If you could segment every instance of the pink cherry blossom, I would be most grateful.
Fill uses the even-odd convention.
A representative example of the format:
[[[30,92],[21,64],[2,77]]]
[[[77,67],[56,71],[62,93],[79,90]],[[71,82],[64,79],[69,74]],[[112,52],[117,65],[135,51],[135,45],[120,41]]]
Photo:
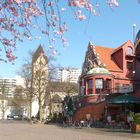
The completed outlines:
[[[78,19],[79,18],[81,20],[85,20],[86,18],[86,16],[84,15],[79,15]]]
[[[9,50],[6,50],[6,55],[9,61],[11,62],[15,60],[16,58],[13,54],[11,49],[7,49]]]
[[[51,0],[48,4],[48,6],[52,7],[53,6],[53,2]]]
[[[117,7],[118,6],[119,6],[118,2],[116,0],[112,0],[112,4]]]
[[[53,50],[52,53],[54,56],[58,54],[57,50]]]
[[[50,50],[51,49],[55,48],[53,46],[49,46]]]
[[[51,42],[54,42],[55,40],[55,38],[53,38],[52,37]]]
[[[112,8],[113,6],[118,7],[119,5],[117,1],[118,0],[107,0],[107,4]]]
[[[17,41],[23,42],[25,38],[30,40],[31,41],[34,39],[41,39],[40,34],[38,35],[33,33],[39,32],[46,36],[47,36],[49,44],[54,47],[49,47],[52,51],[53,56],[54,55],[58,55],[58,52],[55,47],[56,41],[59,40],[63,45],[63,46],[67,44],[67,42],[65,38],[65,33],[69,30],[65,21],[63,21],[63,15],[65,10],[66,12],[66,7],[60,8],[60,1],[58,0],[45,0],[41,1],[37,0],[0,0],[0,42],[4,48],[2,51],[5,50],[6,58],[7,56],[8,61],[13,62],[16,58],[16,57],[13,53],[15,50]],[[98,3],[93,4],[93,1],[89,0],[66,0],[66,3],[67,1],[69,7],[73,9],[75,18],[81,21],[86,19],[86,12],[90,12],[97,16],[100,15]],[[118,0],[106,0],[107,4],[112,8],[112,7],[116,7],[119,5],[117,1]],[[42,26],[43,22],[45,24]],[[39,23],[38,19],[40,19]],[[41,25],[40,23],[41,20]]]

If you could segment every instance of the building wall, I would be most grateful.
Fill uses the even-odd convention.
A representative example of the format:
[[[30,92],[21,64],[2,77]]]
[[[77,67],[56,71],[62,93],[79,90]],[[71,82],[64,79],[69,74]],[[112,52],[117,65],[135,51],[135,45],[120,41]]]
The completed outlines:
[[[46,88],[48,83],[48,61],[46,55],[45,55],[42,47],[40,45],[34,54],[32,58],[32,86],[34,89],[35,95],[34,99],[32,103],[32,116],[36,116],[39,110],[39,99],[41,102],[41,106],[42,104],[41,108],[44,105],[45,99]],[[47,117],[42,114],[44,117],[45,118]],[[43,111],[42,112],[43,114]]]
[[[57,73],[58,77],[57,75],[58,81],[63,82],[68,82],[77,83],[78,81],[78,79],[81,73],[81,70],[80,69],[72,68],[62,68],[58,70]]]
[[[124,47],[123,57],[124,63],[124,67],[123,72],[125,77],[132,79],[132,75],[133,76],[132,74],[134,69],[134,52],[135,54],[134,50],[135,52],[134,45],[131,43],[127,43]],[[127,63],[132,63],[132,69],[128,69],[128,67]],[[131,48],[132,50],[132,55],[129,55],[130,51],[127,49]]]
[[[38,102],[37,100],[33,100],[32,105],[32,114],[31,112],[32,116],[36,117],[36,116],[38,112],[39,107]]]
[[[119,66],[118,70],[112,68],[111,71],[109,68],[109,73],[107,72],[103,73],[99,71],[99,73],[95,73],[95,72],[89,75],[88,74],[90,70],[90,69],[94,69],[96,67],[103,67],[103,69],[105,65],[101,65],[102,62],[96,61],[97,60],[99,55],[102,59],[101,55],[103,54],[100,54],[96,57],[96,55],[94,54],[92,55],[93,51],[90,52],[90,46],[88,46],[88,51],[86,52],[85,61],[83,67],[83,72],[80,78],[79,85],[80,85],[79,92],[80,90],[79,104],[83,104],[85,106],[79,107],[81,106],[77,106],[77,110],[74,116],[75,121],[76,120],[81,120],[81,119],[86,117],[86,114],[91,114],[92,118],[97,117],[97,119],[101,118],[104,113],[104,109],[106,104],[106,97],[116,93],[132,93],[133,91],[133,79],[132,75],[133,69],[129,70],[127,66],[127,62],[133,63],[134,59],[134,47],[130,41],[128,41],[121,46],[116,49],[110,57],[111,57],[111,61],[112,61]],[[101,79],[103,80],[103,84],[102,89],[97,90],[96,83],[96,79]],[[128,47],[132,47],[132,51],[133,53],[129,55],[127,52]],[[88,81],[92,79],[92,91],[91,88],[89,93],[89,85]],[[106,85],[109,79],[110,81],[109,90],[106,89]],[[82,91],[83,91],[81,87],[84,87],[84,95],[82,95]],[[95,55],[96,59],[91,57],[93,56],[94,55]],[[95,46],[93,50],[97,48]],[[104,57],[106,56],[103,53]],[[89,63],[90,61],[90,65],[88,65]],[[84,70],[86,70],[85,74]],[[92,58],[93,59],[89,60],[91,58]]]
[[[105,108],[106,103],[104,102],[103,102],[99,104],[95,104],[87,105],[85,107],[79,108],[79,111],[78,109],[74,115],[73,121],[74,120],[75,121],[86,120],[86,115],[90,114],[92,120],[93,119],[98,120],[102,119],[104,110]]]
[[[116,92],[112,90],[115,90],[117,85],[118,86],[121,88],[128,87],[129,84],[131,88],[132,86],[133,66],[131,70],[127,68],[127,62],[129,62],[133,64],[134,58],[133,59],[134,53],[134,48],[133,44],[129,41],[128,41],[118,48],[117,47],[111,55],[110,53],[111,60],[109,61],[114,61],[114,63],[115,63],[121,68],[120,71],[118,71],[115,69],[109,69],[110,75],[112,75],[112,78],[107,74],[97,73],[96,75],[94,73],[90,75],[84,74],[86,75],[81,75],[81,79],[84,79],[85,94],[87,94],[88,89],[87,88],[88,84],[87,83],[88,79],[92,79],[93,81],[93,89],[92,93],[94,94],[95,92],[96,94],[95,89],[96,78],[100,78],[104,80],[106,83],[106,79],[110,79],[111,81],[111,85],[110,87],[112,91],[112,93],[116,93]],[[85,62],[84,67],[84,69],[90,69],[88,61],[89,62],[90,62],[91,67],[105,67],[101,65],[100,64],[98,60],[96,63],[96,59],[98,59],[98,57],[94,56],[94,58],[91,58],[91,56],[96,55],[91,53],[93,53],[92,48],[90,51],[90,44],[88,47],[88,51],[86,53],[85,60],[87,61],[87,65]],[[128,48],[130,48],[132,49],[132,53],[131,55],[129,50],[128,52]],[[83,82],[81,82],[80,85],[83,85]],[[105,54],[99,54],[100,56]],[[97,74],[99,76],[96,76]],[[106,90],[105,87],[104,90]],[[88,60],[91,59],[90,61]],[[107,57],[109,57],[108,55]],[[79,89],[81,89],[80,87]],[[130,92],[129,90],[128,92]],[[95,48],[96,50],[96,47]],[[91,64],[92,63],[94,64]]]
[[[127,66],[127,62],[129,62],[133,63],[134,66],[134,56],[133,58],[134,54],[134,47],[133,45],[129,40],[126,44],[125,42],[125,46],[124,44],[121,49],[115,52],[112,56],[114,59],[114,60],[122,70],[122,72],[111,71],[112,73],[116,78],[126,79],[130,78],[128,79],[132,78],[133,74],[132,76],[133,68],[132,70],[128,70]],[[131,47],[132,49],[132,54],[133,52],[132,56],[127,55],[127,51],[128,47]]]
[[[2,86],[5,86],[5,93],[0,92],[0,119],[2,119],[3,112],[2,111],[2,107],[5,110],[4,119],[7,119],[7,115],[22,115],[20,114],[28,116],[27,115],[25,112],[27,112],[27,104],[24,106],[20,105],[22,104],[20,100],[19,102],[21,103],[17,104],[13,101],[15,100],[17,101],[21,99],[17,98],[16,99],[15,92],[14,93],[16,86],[24,86],[23,83],[23,79],[19,76],[15,76],[15,78],[1,78],[0,81],[0,90],[2,90]],[[21,93],[19,93],[21,98],[22,96],[23,98],[23,94]],[[3,107],[3,103],[4,101],[4,105]],[[23,112],[23,108],[25,109]],[[18,105],[18,109],[17,107]]]
[[[51,114],[54,115],[52,114],[57,114],[58,116],[59,113],[63,113],[64,109],[64,105],[63,104],[64,100],[67,95],[67,93],[65,92],[61,92],[57,91],[59,92],[55,91],[57,92],[52,92],[51,95]],[[74,96],[78,95],[78,93],[69,93],[69,94],[71,97]],[[49,104],[48,107],[49,109],[50,105],[50,100],[48,100],[47,103]],[[57,98],[54,97],[58,96],[57,97]]]
[[[5,90],[6,94],[5,92],[6,95],[4,96],[9,97],[13,97],[13,94],[16,83],[16,79],[12,78],[1,78],[0,81],[0,91],[4,85]],[[2,94],[1,90],[0,93],[1,94]]]
[[[0,100],[0,119],[6,119],[9,112],[10,112],[8,104],[8,100]]]
[[[135,71],[134,75],[135,79],[136,80],[140,80],[140,60],[139,62],[136,58]]]
[[[123,61],[123,49],[121,49],[119,50],[115,53],[112,55],[113,60],[116,62],[119,67],[123,70],[123,65],[124,67],[123,63],[122,59]]]
[[[134,75],[134,88],[136,92],[136,94],[140,96],[140,31],[139,31],[136,37],[136,39],[135,46],[136,44],[135,49],[136,47],[135,52],[136,55],[135,60],[135,64],[134,68],[135,68],[133,75]]]

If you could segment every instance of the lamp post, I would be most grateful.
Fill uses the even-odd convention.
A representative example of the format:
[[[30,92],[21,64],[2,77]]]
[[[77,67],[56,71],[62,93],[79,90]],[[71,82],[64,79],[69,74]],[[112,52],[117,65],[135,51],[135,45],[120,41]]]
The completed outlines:
[[[133,29],[133,44],[135,40],[135,34],[136,24],[134,24],[132,25]]]

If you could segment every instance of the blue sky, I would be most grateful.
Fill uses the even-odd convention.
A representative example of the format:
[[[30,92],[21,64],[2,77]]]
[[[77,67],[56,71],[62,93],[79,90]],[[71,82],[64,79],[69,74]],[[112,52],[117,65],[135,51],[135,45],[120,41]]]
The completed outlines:
[[[74,20],[72,12],[67,7],[67,12],[65,13],[64,18],[66,21],[68,25],[68,31],[65,35],[69,43],[69,46],[65,48],[62,47],[62,44],[58,43],[57,48],[60,54],[59,56],[55,57],[55,63],[56,65],[60,65],[66,67],[71,67],[82,68],[82,64],[84,60],[85,54],[87,47],[89,41],[90,41],[96,45],[97,45],[116,48],[128,40],[134,41],[133,40],[133,30],[132,26],[135,22],[136,26],[136,32],[135,30],[136,34],[140,28],[140,4],[138,4],[138,0],[118,0],[119,4],[118,8],[111,9],[106,5],[105,0],[100,0],[100,10],[101,16],[96,17],[91,15],[88,23],[88,20],[81,22]],[[9,64],[11,63],[6,63],[0,62],[1,64],[0,72],[0,76],[5,77],[13,77],[15,76],[17,71],[19,71],[21,66],[24,62],[23,60],[29,58],[28,55],[29,50],[35,50],[41,43],[45,48],[46,53],[48,49],[48,47],[47,38],[43,38],[39,40],[30,41],[26,40],[22,43],[18,43],[18,47],[15,52],[18,57],[18,59],[16,60],[14,65]]]

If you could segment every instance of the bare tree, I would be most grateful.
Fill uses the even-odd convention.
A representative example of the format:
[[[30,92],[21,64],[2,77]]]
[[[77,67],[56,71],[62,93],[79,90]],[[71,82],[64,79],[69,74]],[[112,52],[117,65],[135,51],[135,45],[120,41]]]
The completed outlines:
[[[48,59],[44,52],[44,51],[41,45],[40,45],[34,54],[33,53],[32,60],[32,81],[31,85],[33,89],[34,92],[33,92],[35,96],[35,99],[37,99],[39,108],[38,113],[38,117],[41,122],[43,118],[42,114],[43,108],[42,108],[44,104],[44,100],[46,91],[46,88],[48,84]]]
[[[52,99],[52,95],[57,91],[58,87],[58,85],[54,83],[57,83],[50,80],[52,79],[49,79],[47,88],[46,89],[46,93],[45,100],[47,104],[48,102],[49,108],[49,116],[53,115],[52,114],[52,106],[53,102]]]
[[[24,80],[24,84],[25,88],[24,86],[24,92],[26,95],[27,100],[29,108],[29,117],[28,115],[29,119],[30,120],[31,120],[32,112],[32,103],[34,95],[32,86],[31,81],[32,83],[32,66],[31,62],[27,61],[26,60],[26,64],[23,64],[23,65],[20,72],[18,72],[19,76],[20,74],[21,76]]]
[[[53,62],[53,58],[51,57],[49,57],[48,60],[48,84],[46,88],[45,99],[46,104],[50,105],[49,106],[49,115],[52,115],[52,94],[54,94],[56,90],[56,88],[59,89],[57,87],[59,86],[57,84],[53,84],[55,83],[53,82],[57,80],[56,76],[57,77],[56,73],[58,66],[55,66],[51,63]]]
[[[2,112],[2,119],[4,119],[5,113],[8,108],[8,101],[7,94],[9,90],[9,88],[7,84],[6,83],[5,79],[3,79],[2,81],[1,79],[0,87],[1,97],[0,101],[1,99],[0,108]]]
[[[60,96],[61,100],[63,100],[62,96],[63,97],[76,95],[77,92],[78,94],[78,90],[77,86],[78,87],[76,83],[61,82],[53,81],[52,79],[52,81],[49,79],[47,88],[46,93],[47,93],[46,96],[46,102],[48,103],[49,107],[49,115],[51,116],[53,112],[53,110],[52,112],[54,102],[53,98],[54,96],[58,94]],[[57,93],[61,93],[61,95],[60,95]]]
[[[33,70],[33,72],[32,85],[34,90],[34,94],[38,101],[39,109],[39,120],[42,121],[42,107],[44,103],[45,94],[46,92],[46,88],[48,84],[48,70],[47,63],[42,61],[41,62],[41,57],[37,65]]]
[[[64,84],[63,90],[67,93],[67,96],[72,96],[76,94],[77,92],[78,94],[78,85],[75,83],[66,82],[62,84]]]
[[[2,99],[1,102],[0,106],[2,113],[2,119],[4,119],[5,113],[8,108],[6,100]]]
[[[23,65],[20,72],[19,73],[24,79],[25,84],[24,91],[26,93],[30,109],[30,119],[31,117],[32,107],[32,103],[35,99],[38,101],[39,111],[38,109],[39,120],[42,121],[43,117],[42,115],[43,107],[45,104],[45,102],[50,103],[51,97],[51,89],[52,91],[51,81],[55,80],[56,67],[52,64],[53,59],[54,58],[50,57],[49,58],[45,56],[43,49],[40,45],[35,53],[30,53],[32,58],[32,63],[28,61],[25,62],[27,63]],[[51,109],[51,105],[50,105],[50,109]],[[31,60],[30,58],[29,60]]]

